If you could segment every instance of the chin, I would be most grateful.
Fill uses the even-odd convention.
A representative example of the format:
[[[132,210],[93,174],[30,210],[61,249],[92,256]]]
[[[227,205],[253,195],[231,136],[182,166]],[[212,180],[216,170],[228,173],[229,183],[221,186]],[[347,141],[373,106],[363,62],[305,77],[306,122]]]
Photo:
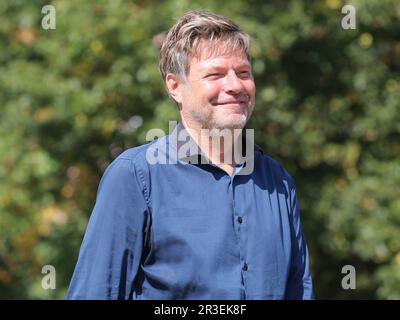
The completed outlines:
[[[228,117],[225,119],[218,121],[215,122],[215,127],[220,130],[225,129],[243,129],[246,124],[248,119],[245,115],[241,115],[240,117],[236,116],[232,116]]]

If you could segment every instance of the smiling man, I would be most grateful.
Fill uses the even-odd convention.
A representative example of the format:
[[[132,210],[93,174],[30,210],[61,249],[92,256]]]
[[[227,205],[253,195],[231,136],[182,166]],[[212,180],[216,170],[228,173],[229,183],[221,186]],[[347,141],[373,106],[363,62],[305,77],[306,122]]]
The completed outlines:
[[[125,151],[107,169],[100,183],[95,205],[86,232],[68,294],[71,299],[313,299],[307,247],[301,228],[299,208],[292,179],[280,165],[265,154],[242,130],[252,114],[256,91],[250,61],[250,39],[236,24],[222,16],[202,11],[191,11],[186,14],[169,30],[160,51],[160,70],[169,94],[179,108],[181,120],[172,133],[154,142]],[[162,154],[167,158],[180,160],[162,164],[149,162],[149,155]],[[244,157],[231,156],[238,150],[247,152]]]

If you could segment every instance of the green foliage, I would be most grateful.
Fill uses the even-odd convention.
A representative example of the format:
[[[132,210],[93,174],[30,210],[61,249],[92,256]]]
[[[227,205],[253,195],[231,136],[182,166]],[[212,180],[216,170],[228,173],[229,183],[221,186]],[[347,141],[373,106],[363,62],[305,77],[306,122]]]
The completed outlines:
[[[41,29],[41,8],[48,2],[15,0],[0,2],[0,183],[0,297],[5,298],[63,298],[71,276],[101,174],[109,163],[124,149],[144,143],[147,130],[156,127],[168,131],[168,120],[178,120],[177,108],[166,96],[158,70],[157,35],[166,30],[187,10],[197,8],[207,9],[230,17],[253,37],[253,65],[257,88],[256,109],[249,126],[256,128],[256,141],[267,153],[281,162],[295,179],[302,211],[302,221],[311,254],[311,264],[317,298],[400,298],[400,165],[399,161],[400,147],[400,4],[394,0],[351,1],[357,10],[357,30],[341,29],[341,9],[345,2],[340,0],[312,1],[231,1],[227,2],[171,0],[167,1],[53,1],[57,15],[57,27],[54,31]],[[343,290],[341,268],[347,263],[355,266],[357,273],[357,290]],[[55,265],[57,272],[57,290],[43,290],[41,268],[47,264]]]

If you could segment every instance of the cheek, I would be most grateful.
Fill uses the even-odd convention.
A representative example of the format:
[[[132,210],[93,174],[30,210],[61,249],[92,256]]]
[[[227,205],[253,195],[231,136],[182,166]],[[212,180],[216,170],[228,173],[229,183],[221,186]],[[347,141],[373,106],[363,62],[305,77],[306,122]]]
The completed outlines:
[[[254,97],[256,90],[255,84],[252,80],[251,82],[247,83],[245,87],[246,87],[246,90],[250,96]]]
[[[201,89],[202,95],[206,100],[212,100],[218,98],[219,94],[224,90],[222,90],[223,86],[217,81],[213,82],[204,84]]]

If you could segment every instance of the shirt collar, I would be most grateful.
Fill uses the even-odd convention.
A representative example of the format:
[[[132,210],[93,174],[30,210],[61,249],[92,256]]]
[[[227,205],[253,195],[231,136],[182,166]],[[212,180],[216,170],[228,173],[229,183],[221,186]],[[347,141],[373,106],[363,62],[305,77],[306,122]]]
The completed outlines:
[[[177,159],[190,163],[212,163],[206,156],[186,129],[180,120],[170,135],[169,140],[175,150],[173,151],[177,152]],[[254,149],[252,154],[246,156],[246,146],[249,142],[245,134],[241,134],[242,144],[242,158],[254,157],[255,152],[263,153],[262,149],[254,143]]]

